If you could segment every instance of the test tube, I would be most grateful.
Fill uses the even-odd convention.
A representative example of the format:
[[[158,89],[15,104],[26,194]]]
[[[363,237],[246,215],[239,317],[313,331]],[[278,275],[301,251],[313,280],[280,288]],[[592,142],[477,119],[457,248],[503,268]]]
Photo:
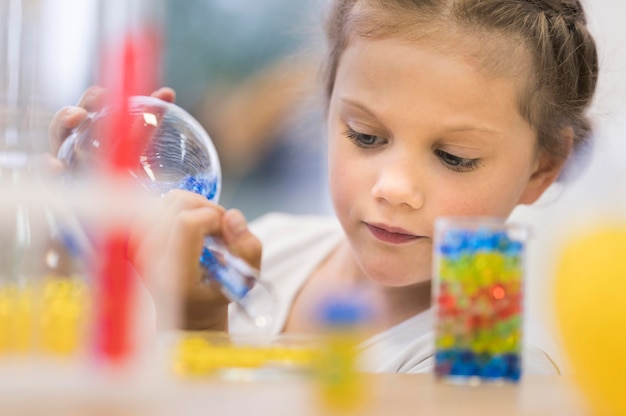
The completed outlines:
[[[527,228],[520,224],[508,224],[498,218],[468,217],[441,217],[435,223],[435,240],[433,262],[435,284],[433,286],[433,302],[436,308],[435,343],[435,374],[437,378],[455,383],[466,384],[503,381],[516,383],[521,376],[524,257]]]

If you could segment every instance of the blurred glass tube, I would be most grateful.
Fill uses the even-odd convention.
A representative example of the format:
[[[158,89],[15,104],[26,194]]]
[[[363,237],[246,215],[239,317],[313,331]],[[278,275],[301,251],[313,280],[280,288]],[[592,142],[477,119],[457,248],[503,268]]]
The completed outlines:
[[[41,114],[37,109],[37,80],[36,71],[40,55],[39,29],[41,18],[41,0],[3,0],[0,5],[0,172],[4,178],[7,169],[25,165],[37,139],[45,130],[42,125],[36,125],[36,117]]]
[[[0,196],[0,215],[3,223],[0,235],[0,251],[2,255],[0,262],[0,285],[10,281],[23,281],[24,253],[23,248],[29,245],[34,231],[30,228],[29,208],[32,204],[29,196],[35,193],[30,167],[36,139],[45,135],[46,127],[36,121],[35,115],[40,113],[37,106],[38,99],[36,70],[39,63],[40,44],[38,31],[41,15],[41,2],[36,0],[0,0]]]
[[[160,85],[162,73],[161,51],[164,8],[163,0],[99,0],[98,11],[99,20],[97,38],[99,54],[97,58],[98,64],[95,75],[97,83],[111,89],[113,94],[124,93],[119,88],[131,88],[127,95],[147,95]],[[128,62],[129,47],[133,49],[133,62]]]
[[[108,104],[114,107],[126,108],[130,95],[147,95],[156,88],[160,81],[161,7],[159,0],[100,0],[99,7],[98,61],[96,81],[106,88]],[[96,350],[105,362],[115,364],[131,364],[137,356],[138,348],[132,340],[132,328],[136,306],[133,279],[126,257],[128,229],[122,224],[107,230],[98,237],[97,248],[100,266],[97,275],[98,298],[96,302]],[[111,147],[102,173],[105,180],[125,180],[127,171],[134,159],[134,151],[127,138],[131,128],[130,119],[122,115],[115,118],[103,140],[108,140]]]
[[[69,326],[58,325],[58,314],[42,312],[41,294],[46,291],[46,286],[68,289],[70,285],[58,285],[72,278],[83,279],[84,271],[75,261],[69,238],[74,238],[74,226],[65,221],[65,217],[74,221],[73,212],[60,212],[55,208],[65,201],[51,190],[53,177],[40,168],[38,155],[47,149],[47,132],[51,113],[45,108],[46,94],[42,86],[41,74],[45,71],[50,58],[44,54],[56,42],[46,38],[45,23],[49,17],[45,12],[51,0],[1,0],[0,5],[0,196],[0,310],[0,337],[5,349],[29,352],[38,340],[39,323],[43,321],[56,323],[46,327],[50,329],[49,345],[56,347],[72,343],[59,343],[57,335]],[[57,295],[49,305],[58,305],[61,300]]]
[[[26,157],[48,151],[48,126],[53,114],[62,106],[75,102],[89,83],[94,81],[90,71],[93,66],[92,52],[97,26],[95,19],[96,0],[1,0],[0,5],[0,150],[2,157],[0,164],[5,171],[7,164],[24,164]]]

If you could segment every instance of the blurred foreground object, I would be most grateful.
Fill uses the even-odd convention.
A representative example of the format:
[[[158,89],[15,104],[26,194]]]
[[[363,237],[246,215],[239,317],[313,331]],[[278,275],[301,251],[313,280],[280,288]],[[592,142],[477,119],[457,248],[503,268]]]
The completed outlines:
[[[570,239],[564,246],[558,259],[555,284],[556,313],[565,352],[571,363],[574,377],[589,400],[596,414],[605,415],[626,414],[626,336],[623,331],[626,326],[626,311],[624,307],[626,292],[626,222],[592,226]]]
[[[373,319],[371,305],[365,303],[365,298],[355,291],[337,295],[330,296],[321,302],[318,319],[319,328],[321,335],[319,356],[316,362],[316,373],[320,404],[327,412],[354,412],[366,408],[368,394],[368,390],[362,374],[359,370],[358,365],[360,353],[359,345],[365,338],[365,328]]]
[[[312,336],[290,334],[272,335],[250,335],[230,336],[226,333],[204,332],[188,332],[176,337],[173,346],[167,349],[172,352],[171,362],[172,370],[177,376],[196,378],[212,377],[232,381],[245,381],[295,377],[309,379],[319,352],[319,339]]]
[[[46,64],[46,51],[54,46],[46,42],[44,26],[46,5],[44,1],[30,0],[15,0],[0,2],[0,194],[2,198],[0,202],[0,353],[3,357],[83,355],[87,349],[88,330],[87,325],[90,319],[91,292],[86,263],[81,260],[79,254],[87,256],[81,227],[63,196],[52,192],[54,173],[38,153],[47,141],[47,125],[41,70]]]
[[[118,255],[125,247],[120,233],[105,242],[102,236],[129,224],[118,216],[121,210],[110,206],[113,199],[120,205],[137,198],[127,198],[121,186],[79,187],[65,188],[58,179],[58,162],[41,154],[48,146],[49,113],[45,104],[49,101],[42,80],[52,61],[59,58],[52,53],[59,46],[45,35],[51,6],[57,12],[74,12],[62,9],[68,4],[43,0],[11,0],[0,2],[0,196],[0,341],[3,357],[0,383],[22,377],[36,377],[50,367],[54,385],[68,378],[72,368],[91,369],[93,364],[102,365],[122,361],[136,363],[138,346],[148,331],[136,325],[138,315],[133,290],[135,280],[123,257]],[[158,43],[152,36],[158,29],[158,23],[147,18],[149,11],[158,12],[157,2],[140,0],[124,1],[102,1],[98,23],[90,25],[99,29],[102,64],[110,89],[120,95],[135,88],[129,74],[139,72],[142,81],[154,79],[144,69],[157,66],[151,61]],[[111,257],[104,259],[103,250],[98,258],[92,257],[94,240],[114,249]],[[126,32],[124,24],[132,20],[133,36]],[[88,17],[76,12],[74,19],[87,21]],[[114,12],[115,17],[109,21],[109,12]],[[99,271],[103,277],[100,281],[96,277]],[[115,27],[110,27],[111,20],[115,20]]]

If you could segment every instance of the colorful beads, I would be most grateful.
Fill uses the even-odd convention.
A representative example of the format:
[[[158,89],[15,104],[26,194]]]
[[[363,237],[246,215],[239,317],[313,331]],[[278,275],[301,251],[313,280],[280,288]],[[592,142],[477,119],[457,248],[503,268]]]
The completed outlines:
[[[439,222],[435,252],[434,270],[437,283],[435,290],[435,301],[437,310],[435,372],[438,377],[449,378],[472,378],[517,381],[521,376],[522,282],[523,272],[522,257],[524,246],[521,238],[512,237],[506,226],[490,223],[481,226],[466,221],[461,225],[443,221]]]

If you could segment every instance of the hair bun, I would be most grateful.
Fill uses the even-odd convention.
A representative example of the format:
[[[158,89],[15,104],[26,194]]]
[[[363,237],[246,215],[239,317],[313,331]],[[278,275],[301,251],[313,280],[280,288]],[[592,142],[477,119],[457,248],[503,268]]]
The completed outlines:
[[[530,0],[531,3],[540,8],[551,18],[561,17],[568,22],[568,26],[572,26],[577,23],[586,24],[586,19],[583,7],[579,0]]]
[[[564,17],[586,24],[586,17],[582,5],[579,0],[561,0],[561,6],[562,12],[565,16]]]

